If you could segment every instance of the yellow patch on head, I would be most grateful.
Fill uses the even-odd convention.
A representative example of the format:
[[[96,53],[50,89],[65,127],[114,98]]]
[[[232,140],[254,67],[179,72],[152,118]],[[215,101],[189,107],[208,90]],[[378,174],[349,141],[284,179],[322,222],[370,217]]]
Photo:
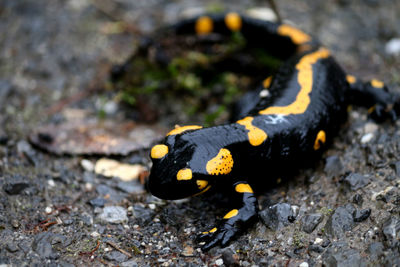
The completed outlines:
[[[330,53],[326,48],[322,48],[314,52],[306,55],[302,57],[298,63],[296,64],[296,68],[298,71],[297,79],[300,86],[300,90],[294,102],[286,106],[277,106],[269,107],[263,110],[259,111],[259,114],[266,115],[274,114],[279,115],[301,114],[305,112],[311,100],[309,94],[311,93],[313,84],[313,74],[312,67],[318,60],[329,57]]]
[[[314,143],[314,150],[316,150],[320,149],[321,145],[322,143],[323,145],[326,141],[326,133],[322,130],[320,130],[317,135]]]
[[[356,82],[356,80],[355,76],[351,75],[346,75],[346,79],[349,84],[352,84]]]
[[[311,41],[311,37],[307,34],[300,30],[296,28],[286,24],[283,24],[278,27],[278,34],[279,34],[283,36],[287,36],[291,39],[293,43],[297,45],[301,45],[310,41]]]
[[[208,181],[204,180],[197,180],[196,183],[197,184],[199,189],[201,190],[205,188],[208,184]]]
[[[202,128],[202,126],[194,125],[188,125],[186,126],[178,127],[172,130],[168,133],[167,132],[167,136],[171,135],[175,135],[180,134],[186,131],[190,130],[194,130]]]
[[[207,16],[203,16],[198,18],[195,24],[195,32],[198,34],[207,34],[213,31],[213,22],[211,18]]]
[[[208,174],[213,175],[217,175],[226,174],[230,173],[232,169],[234,164],[232,156],[229,150],[224,148],[222,148],[216,156],[207,162],[206,167]]]
[[[242,25],[242,20],[238,13],[228,13],[225,17],[225,23],[228,29],[229,29],[232,31],[238,31],[241,29]]]
[[[239,193],[253,193],[253,191],[249,184],[237,184],[235,187],[235,191]]]
[[[187,168],[185,168],[180,170],[179,170],[177,174],[177,180],[191,180],[192,178],[192,173],[191,169]]]
[[[271,76],[267,77],[267,78],[263,80],[263,87],[267,89],[268,88],[270,87],[272,79],[272,76]]]
[[[238,214],[238,210],[237,209],[233,209],[227,213],[223,218],[224,219],[229,219],[237,215]]]
[[[376,88],[382,88],[384,87],[384,83],[383,82],[376,79],[373,79],[370,81],[372,86]]]
[[[154,159],[159,159],[165,156],[168,152],[168,146],[161,144],[160,144],[152,147],[150,156]]]
[[[249,131],[248,134],[249,141],[252,146],[256,146],[260,145],[267,139],[267,135],[264,131],[259,128],[252,125],[253,117],[246,117],[241,120],[237,121],[238,124],[245,126],[245,128]]]

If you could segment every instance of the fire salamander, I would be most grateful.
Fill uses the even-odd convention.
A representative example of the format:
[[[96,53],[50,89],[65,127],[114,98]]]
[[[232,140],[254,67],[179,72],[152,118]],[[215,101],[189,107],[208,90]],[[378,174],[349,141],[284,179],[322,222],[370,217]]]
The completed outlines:
[[[287,169],[303,166],[321,154],[321,150],[336,134],[340,125],[345,122],[349,105],[367,106],[370,117],[377,121],[396,120],[400,113],[400,99],[389,92],[384,83],[378,80],[363,82],[344,72],[331,55],[330,51],[302,31],[292,26],[240,16],[237,12],[219,15],[207,15],[179,22],[172,27],[174,34],[196,34],[201,35],[216,34],[228,35],[239,31],[248,42],[256,42],[259,46],[284,59],[284,63],[272,77],[267,77],[241,110],[242,117],[233,123],[211,127],[191,125],[176,128],[169,132],[163,142],[152,147],[150,154],[153,164],[148,182],[149,192],[162,199],[179,199],[201,194],[219,184],[232,193],[232,209],[224,215],[218,225],[199,235],[203,251],[217,245],[224,246],[258,218],[258,205],[254,190],[259,183],[269,186]]]

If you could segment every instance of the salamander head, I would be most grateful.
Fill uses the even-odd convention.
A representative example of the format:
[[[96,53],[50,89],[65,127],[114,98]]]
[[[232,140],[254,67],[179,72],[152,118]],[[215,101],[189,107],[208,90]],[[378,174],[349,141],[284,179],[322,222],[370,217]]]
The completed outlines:
[[[167,136],[163,144],[155,145],[151,150],[150,156],[153,162],[153,164],[148,182],[148,188],[154,196],[164,199],[179,199],[202,193],[206,191],[210,188],[209,181],[205,180],[204,174],[201,174],[201,161],[195,159],[196,150],[201,149],[185,138],[180,138],[183,137],[179,135],[177,136]]]

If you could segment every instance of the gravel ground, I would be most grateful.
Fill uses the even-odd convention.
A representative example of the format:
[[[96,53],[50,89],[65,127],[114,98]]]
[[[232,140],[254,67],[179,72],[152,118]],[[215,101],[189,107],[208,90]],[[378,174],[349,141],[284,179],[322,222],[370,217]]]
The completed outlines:
[[[176,21],[183,10],[196,7],[197,1],[167,1],[157,0],[139,1],[117,0],[112,1],[78,0],[28,1],[2,0],[0,6],[0,170],[0,266],[80,266],[85,265],[154,266],[195,266],[199,265],[220,266],[321,266],[400,266],[400,123],[378,125],[368,120],[364,109],[351,109],[349,121],[315,168],[303,170],[289,182],[268,191],[259,197],[261,208],[260,221],[245,234],[225,248],[215,248],[206,253],[200,252],[193,238],[224,213],[226,202],[217,196],[210,195],[179,201],[161,201],[144,192],[138,181],[127,182],[94,174],[90,168],[96,157],[56,156],[37,149],[28,142],[28,135],[40,125],[64,121],[68,110],[79,110],[93,116],[105,110],[108,118],[122,117],[119,108],[106,108],[114,104],[109,92],[95,90],[106,81],[111,65],[123,62],[133,51],[134,31],[119,32],[115,22],[124,20],[143,32],[150,32],[165,22]],[[400,36],[400,2],[392,0],[346,1],[301,1],[289,0],[279,3],[281,15],[321,40],[331,50],[346,71],[364,79],[378,78],[385,81],[393,91],[400,93],[400,59],[398,44]],[[264,1],[240,0],[233,6],[227,1],[218,4],[202,0],[204,6],[238,10],[265,5]],[[126,162],[148,165],[145,151],[121,159]],[[63,100],[89,90],[87,97],[61,105]]]

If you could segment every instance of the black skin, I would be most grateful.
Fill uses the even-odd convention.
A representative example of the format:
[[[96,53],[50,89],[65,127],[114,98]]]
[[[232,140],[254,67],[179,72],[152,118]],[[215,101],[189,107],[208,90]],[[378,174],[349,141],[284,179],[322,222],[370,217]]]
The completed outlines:
[[[185,131],[181,133],[167,136],[162,144],[168,147],[168,152],[162,158],[152,158],[153,165],[147,186],[153,195],[165,199],[180,199],[204,192],[206,188],[198,186],[199,181],[205,181],[210,188],[222,183],[226,189],[232,191],[232,208],[237,210],[237,214],[221,220],[214,231],[205,232],[198,237],[200,241],[205,242],[201,249],[206,250],[218,245],[224,246],[253,223],[258,218],[258,202],[251,188],[261,183],[267,187],[273,184],[277,177],[282,175],[282,170],[308,165],[321,155],[323,145],[330,141],[347,118],[347,109],[349,105],[372,107],[370,117],[379,122],[388,119],[395,121],[400,115],[400,99],[389,92],[385,85],[382,89],[374,87],[371,82],[364,83],[357,80],[349,82],[344,72],[331,56],[320,58],[311,64],[312,72],[312,89],[309,95],[310,102],[305,111],[300,114],[291,114],[283,116],[273,115],[263,115],[258,112],[268,107],[287,106],[296,100],[301,87],[298,81],[299,72],[295,67],[301,60],[319,50],[319,44],[312,39],[302,45],[301,50],[289,37],[280,35],[277,31],[280,24],[243,17],[241,32],[249,42],[256,42],[275,55],[286,60],[274,76],[268,90],[270,95],[261,97],[259,93],[264,89],[259,88],[245,97],[237,111],[240,119],[246,116],[253,117],[252,125],[264,131],[268,136],[260,145],[254,146],[249,143],[249,132],[243,125],[236,123]],[[207,163],[217,155],[220,149],[228,149],[232,156],[233,164],[231,171],[224,174],[210,174],[206,168]],[[193,34],[197,18],[180,22],[168,30],[175,34]],[[224,15],[211,16],[214,22],[214,33],[223,34],[231,34],[224,24]],[[183,169],[191,169],[192,175],[188,180],[177,180],[177,173]],[[326,134],[326,141],[315,141],[316,137],[321,128]],[[242,193],[236,190],[237,184],[246,185],[247,191]],[[317,142],[321,148],[315,149],[315,142]]]

